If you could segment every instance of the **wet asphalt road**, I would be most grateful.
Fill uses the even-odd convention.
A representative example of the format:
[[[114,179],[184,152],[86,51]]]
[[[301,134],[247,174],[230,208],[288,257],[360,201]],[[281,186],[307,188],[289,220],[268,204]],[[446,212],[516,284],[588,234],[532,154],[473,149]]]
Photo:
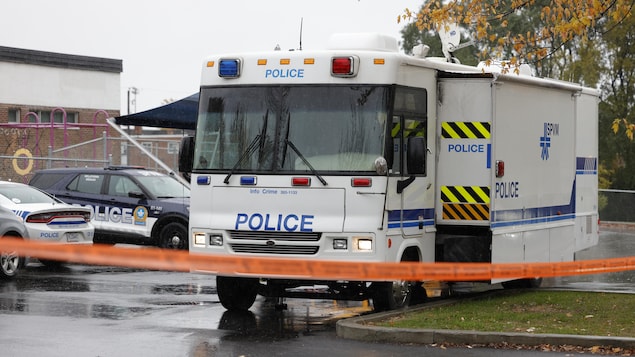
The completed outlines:
[[[217,299],[214,276],[208,275],[68,264],[56,271],[50,271],[36,261],[31,261],[16,280],[0,283],[0,353],[4,356],[268,356],[462,356],[540,356],[551,355],[566,356],[566,353],[468,348],[445,349],[433,346],[382,344],[371,344],[337,338],[334,325],[337,319],[369,312],[369,308],[362,302],[336,302],[328,300],[287,299],[288,310],[280,311],[271,303],[260,298],[248,313],[233,314],[224,310]],[[548,279],[542,284],[546,287],[634,292],[635,271],[618,273]],[[580,253],[577,259],[592,259],[635,255],[635,235],[631,232],[602,232],[599,246]]]

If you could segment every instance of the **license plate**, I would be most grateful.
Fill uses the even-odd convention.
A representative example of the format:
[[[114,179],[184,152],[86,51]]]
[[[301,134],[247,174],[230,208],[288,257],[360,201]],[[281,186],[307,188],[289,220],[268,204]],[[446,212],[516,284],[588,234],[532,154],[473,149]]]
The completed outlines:
[[[67,233],[67,241],[70,242],[79,242],[81,236],[79,232],[69,232],[71,233]]]

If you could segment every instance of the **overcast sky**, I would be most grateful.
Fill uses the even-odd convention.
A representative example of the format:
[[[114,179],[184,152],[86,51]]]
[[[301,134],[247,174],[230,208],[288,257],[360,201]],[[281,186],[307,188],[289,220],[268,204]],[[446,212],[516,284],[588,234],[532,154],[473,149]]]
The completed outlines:
[[[104,1],[82,0],[7,0],[0,2],[0,45],[12,47],[123,60],[123,72],[121,76],[121,114],[127,113],[126,93],[130,87],[138,88],[136,112],[160,106],[164,99],[180,99],[198,91],[202,60],[209,54],[226,52],[272,50],[278,43],[282,49],[298,49],[300,40],[300,23],[303,18],[302,49],[324,49],[331,33],[352,32],[377,32],[398,38],[405,23],[397,24],[397,18],[405,8],[417,10],[424,0],[251,0],[112,0]]]

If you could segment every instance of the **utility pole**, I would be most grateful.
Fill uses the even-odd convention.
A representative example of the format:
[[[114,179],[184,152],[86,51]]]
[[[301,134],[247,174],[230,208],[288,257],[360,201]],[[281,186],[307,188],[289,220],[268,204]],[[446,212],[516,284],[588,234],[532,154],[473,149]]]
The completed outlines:
[[[131,114],[131,103],[133,107],[134,105],[134,110],[136,113],[136,94],[138,93],[138,89],[135,87],[130,87],[128,88],[127,97],[127,115]]]

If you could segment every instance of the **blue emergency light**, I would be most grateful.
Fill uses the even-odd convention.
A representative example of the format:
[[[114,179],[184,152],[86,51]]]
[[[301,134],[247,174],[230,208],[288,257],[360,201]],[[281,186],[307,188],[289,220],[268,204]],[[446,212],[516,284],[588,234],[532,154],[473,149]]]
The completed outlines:
[[[211,180],[210,176],[198,176],[197,179],[197,185],[210,185],[211,181]]]
[[[243,185],[256,185],[257,181],[257,178],[254,176],[241,176],[240,179],[240,184]]]
[[[240,73],[240,59],[221,59],[219,65],[219,77],[226,78],[235,78],[239,77]]]

